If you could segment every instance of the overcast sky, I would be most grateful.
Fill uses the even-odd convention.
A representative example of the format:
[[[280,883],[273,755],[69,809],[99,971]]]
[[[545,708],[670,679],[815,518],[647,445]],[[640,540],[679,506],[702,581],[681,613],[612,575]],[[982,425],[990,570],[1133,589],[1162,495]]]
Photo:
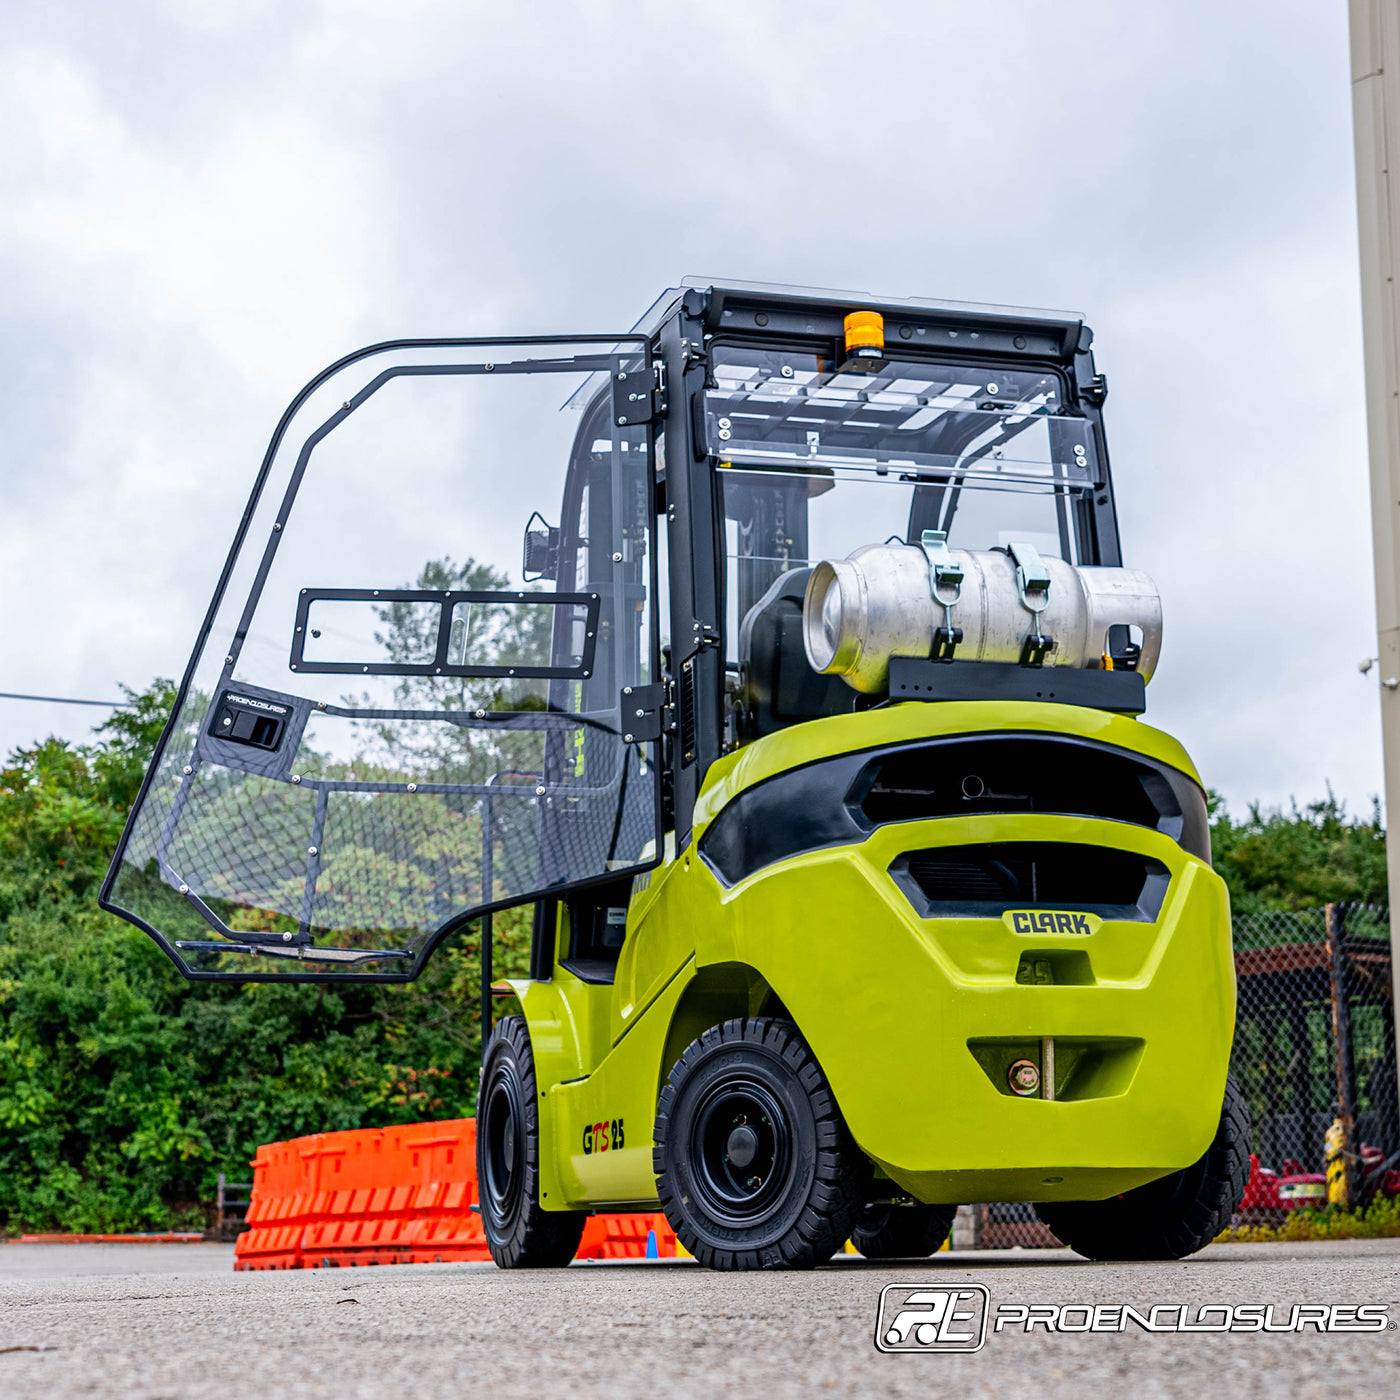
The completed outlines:
[[[1165,643],[1147,718],[1180,737],[1233,808],[1318,798],[1328,782],[1357,811],[1381,788],[1376,682],[1355,667],[1374,645],[1346,18],[1344,2],[836,3],[814,0],[529,3],[194,0],[8,4],[0,52],[0,321],[5,466],[0,475],[0,690],[100,697],[182,671],[266,440],[285,402],[316,369],[356,345],[391,336],[610,331],[628,326],[660,289],[689,274],[1081,310],[1095,329],[1127,561],[1154,574],[1165,596]],[[0,700],[0,749],[53,732],[81,741],[100,711]]]

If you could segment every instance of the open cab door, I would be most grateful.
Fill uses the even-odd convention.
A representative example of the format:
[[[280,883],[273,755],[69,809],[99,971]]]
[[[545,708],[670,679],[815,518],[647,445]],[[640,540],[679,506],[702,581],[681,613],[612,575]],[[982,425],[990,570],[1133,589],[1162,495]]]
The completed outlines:
[[[439,941],[475,915],[649,868],[660,852],[660,680],[655,615],[653,367],[645,338],[616,337],[391,342],[350,355],[315,378],[286,411],[265,457],[168,723],[102,889],[101,904],[147,931],[187,976],[200,979],[411,980]]]

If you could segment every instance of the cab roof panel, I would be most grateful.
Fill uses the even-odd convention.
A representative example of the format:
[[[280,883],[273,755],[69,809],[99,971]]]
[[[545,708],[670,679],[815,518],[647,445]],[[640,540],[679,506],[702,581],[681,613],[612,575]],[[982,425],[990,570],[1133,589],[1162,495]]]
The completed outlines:
[[[946,344],[967,350],[1006,351],[1067,357],[1087,348],[1091,336],[1081,314],[1075,312],[978,304],[918,297],[894,298],[864,292],[690,277],[662,293],[634,326],[635,332],[654,334],[687,291],[700,291],[707,297],[706,324],[710,333],[735,332],[828,336],[840,333],[845,314],[854,309],[879,311],[886,319],[887,345],[897,338],[928,344]]]

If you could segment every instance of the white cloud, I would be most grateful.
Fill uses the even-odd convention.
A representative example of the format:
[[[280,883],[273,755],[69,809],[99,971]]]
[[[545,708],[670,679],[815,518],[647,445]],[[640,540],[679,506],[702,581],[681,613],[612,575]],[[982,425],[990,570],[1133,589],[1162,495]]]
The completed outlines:
[[[1080,307],[1097,328],[1127,554],[1163,583],[1169,631],[1150,716],[1188,741],[1208,780],[1242,802],[1316,796],[1330,777],[1355,807],[1380,786],[1375,692],[1354,670],[1373,635],[1344,14],[1306,4],[888,4],[883,6],[615,3],[501,6],[457,1],[261,5],[20,6],[0,55],[0,273],[9,292],[0,320],[6,431],[0,486],[0,689],[90,694],[180,671],[272,423],[301,381],[347,348],[385,335],[606,330],[626,325],[661,287],[690,272],[971,300]],[[80,737],[90,713],[0,704],[0,745],[24,742],[49,726]]]

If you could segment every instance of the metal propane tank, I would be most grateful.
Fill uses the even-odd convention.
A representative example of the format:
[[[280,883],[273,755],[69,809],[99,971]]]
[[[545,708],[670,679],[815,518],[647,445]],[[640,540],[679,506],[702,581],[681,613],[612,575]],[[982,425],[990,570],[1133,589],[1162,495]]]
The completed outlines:
[[[841,677],[853,689],[870,695],[886,690],[892,657],[921,657],[1086,668],[1100,668],[1110,650],[1109,629],[1124,626],[1141,633],[1135,669],[1150,679],[1159,656],[1162,624],[1160,596],[1148,574],[1128,568],[1077,566],[1055,557],[1042,557],[1031,545],[1014,541],[1004,550],[974,551],[949,549],[941,532],[927,531],[920,545],[882,544],[861,547],[842,560],[825,560],[814,566],[805,595],[803,635],[808,660],[816,671]]]

